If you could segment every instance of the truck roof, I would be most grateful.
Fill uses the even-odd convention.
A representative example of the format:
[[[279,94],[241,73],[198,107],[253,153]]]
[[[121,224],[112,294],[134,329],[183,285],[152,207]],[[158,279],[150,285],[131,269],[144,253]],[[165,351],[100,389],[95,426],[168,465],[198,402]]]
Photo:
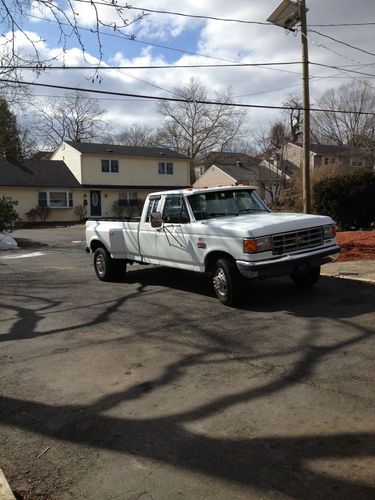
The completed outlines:
[[[182,189],[168,190],[150,193],[151,196],[157,195],[176,194],[180,194],[188,196],[194,194],[227,190],[250,190],[248,189],[254,190],[259,189],[255,186],[247,185],[236,186],[232,186],[228,185],[227,186],[205,187],[197,187],[195,188],[191,187]]]

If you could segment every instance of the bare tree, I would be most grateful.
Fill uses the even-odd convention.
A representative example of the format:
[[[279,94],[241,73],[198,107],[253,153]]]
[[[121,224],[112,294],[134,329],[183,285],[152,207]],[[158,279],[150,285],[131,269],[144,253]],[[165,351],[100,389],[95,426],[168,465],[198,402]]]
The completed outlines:
[[[282,121],[277,121],[269,124],[267,128],[258,128],[252,133],[253,141],[257,152],[257,156],[263,160],[259,162],[259,176],[263,184],[263,188],[267,194],[273,205],[277,206],[288,182],[287,162],[285,160],[285,147],[289,141],[286,120]]]
[[[39,121],[40,123],[38,133],[41,141],[45,146],[55,148],[64,140],[89,142],[101,138],[105,131],[105,123],[102,117],[105,112],[100,107],[97,101],[87,98],[82,92],[77,91],[72,94],[66,94],[64,98],[58,100],[51,106],[44,103],[40,103],[38,109]]]
[[[355,81],[343,85],[337,89],[328,89],[320,98],[317,102],[317,107],[329,110],[326,112],[316,112],[312,114],[312,125],[314,136],[321,142],[343,145],[348,145],[361,154],[365,155],[370,151],[374,152],[374,142],[375,116],[363,114],[369,112],[374,112],[375,108],[375,89],[363,81]],[[332,110],[344,110],[356,112],[351,114],[337,112]]]
[[[216,94],[215,99],[218,105],[209,105],[201,102],[207,100],[207,91],[198,78],[192,78],[187,85],[175,90],[175,96],[187,102],[160,102],[158,106],[159,113],[165,117],[165,124],[159,135],[159,141],[185,155],[191,159],[192,173],[195,165],[199,162],[203,163],[211,151],[227,151],[235,139],[239,137],[242,125],[246,115],[246,111],[240,111],[230,106],[232,99],[230,88]]]
[[[121,131],[115,134],[110,134],[105,137],[105,142],[121,145],[134,146],[144,146],[148,147],[157,145],[157,140],[156,135],[157,131],[148,125],[139,125],[135,124],[128,127],[123,128]]]
[[[303,115],[302,110],[303,106],[301,98],[298,96],[290,95],[287,100],[283,101],[283,106],[289,107],[287,111],[285,111],[288,120],[289,136],[289,141],[296,144],[300,140],[302,133]]]
[[[126,18],[131,9],[131,5],[117,5],[117,2],[110,2],[106,5],[92,1],[81,0],[80,4],[73,2],[62,2],[62,0],[35,0],[31,2],[27,0],[0,0],[0,24],[3,28],[3,35],[0,44],[0,53],[3,61],[7,61],[8,68],[2,68],[2,72],[22,64],[32,65],[37,73],[42,71],[56,58],[62,57],[73,40],[77,43],[85,56],[86,52],[85,48],[87,40],[83,36],[85,26],[80,26],[79,22],[82,17],[80,9],[84,9],[85,19],[93,19],[89,37],[95,37],[98,67],[102,59],[103,51],[101,39],[103,31],[109,28],[119,36],[129,39],[134,39],[135,35],[128,32],[129,26],[144,17],[145,13],[137,14],[131,19]],[[34,18],[46,19],[55,24],[59,38],[59,44],[62,52],[51,59],[46,59],[43,53],[43,40],[39,37],[24,28],[25,21],[31,9]],[[109,9],[112,16],[107,16]],[[110,17],[112,21],[105,21]]]

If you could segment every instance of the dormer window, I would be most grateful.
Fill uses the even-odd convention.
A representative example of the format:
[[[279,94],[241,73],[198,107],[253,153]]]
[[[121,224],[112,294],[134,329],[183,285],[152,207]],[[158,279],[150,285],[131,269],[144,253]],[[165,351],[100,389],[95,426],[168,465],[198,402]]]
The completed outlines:
[[[114,160],[102,159],[101,162],[101,167],[102,173],[118,173],[119,171],[119,167],[118,160]]]

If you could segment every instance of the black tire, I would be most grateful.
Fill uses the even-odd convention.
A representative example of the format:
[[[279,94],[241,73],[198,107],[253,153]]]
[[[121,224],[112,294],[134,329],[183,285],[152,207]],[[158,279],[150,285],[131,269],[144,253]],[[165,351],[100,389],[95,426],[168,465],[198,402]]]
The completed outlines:
[[[235,263],[222,257],[216,263],[213,275],[213,284],[215,293],[218,299],[224,304],[228,306],[234,306],[238,301],[240,293],[240,275]]]
[[[122,278],[126,272],[126,262],[121,259],[112,259],[108,252],[103,248],[97,248],[94,253],[94,266],[96,274],[99,280],[104,281],[114,281],[118,280]]]
[[[290,275],[292,280],[293,280],[296,285],[301,288],[310,288],[314,286],[317,282],[320,276],[320,267],[316,267],[309,270],[303,273],[293,273]]]

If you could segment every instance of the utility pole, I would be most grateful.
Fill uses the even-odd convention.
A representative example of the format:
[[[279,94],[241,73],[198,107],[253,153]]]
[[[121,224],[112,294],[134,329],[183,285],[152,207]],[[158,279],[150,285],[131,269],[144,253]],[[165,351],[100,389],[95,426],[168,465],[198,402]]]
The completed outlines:
[[[305,213],[311,213],[311,192],[310,169],[310,108],[309,85],[309,68],[308,51],[307,24],[306,13],[308,9],[306,7],[306,0],[297,0],[297,2],[290,0],[282,0],[281,3],[269,17],[267,21],[288,30],[294,31],[294,26],[300,22],[301,26],[302,58],[303,80],[303,170],[303,184],[302,188],[303,202],[303,208]]]
[[[304,213],[311,213],[311,191],[310,168],[310,105],[309,82],[309,71],[308,48],[307,30],[306,9],[306,0],[300,0],[299,3],[301,26],[302,57],[303,73],[303,154],[304,159],[303,164],[303,207]]]

